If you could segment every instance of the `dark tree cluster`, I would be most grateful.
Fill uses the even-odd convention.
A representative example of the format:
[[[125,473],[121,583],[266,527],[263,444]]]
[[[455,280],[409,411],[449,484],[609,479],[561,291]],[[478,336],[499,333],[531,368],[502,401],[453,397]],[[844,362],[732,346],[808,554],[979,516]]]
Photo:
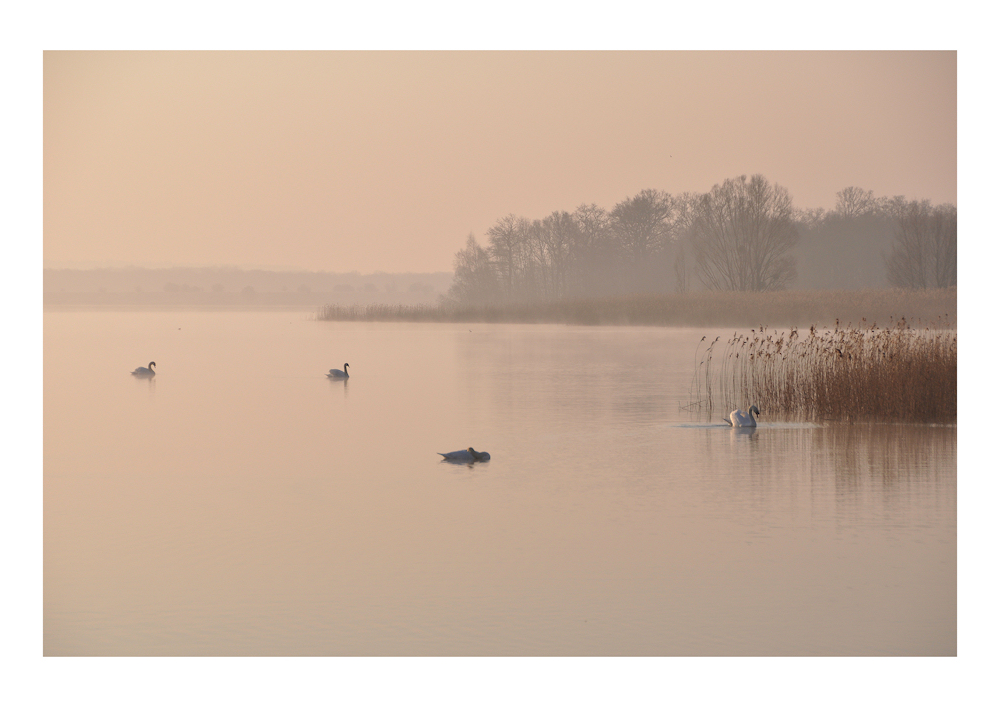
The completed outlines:
[[[919,289],[931,287],[949,287],[957,285],[957,208],[949,204],[932,206],[928,200],[914,201],[903,204],[896,215],[896,230],[890,253],[885,258],[888,279],[891,284],[900,288]]]
[[[956,282],[957,210],[951,205],[932,206],[926,201],[907,201],[904,197],[876,198],[871,191],[851,186],[837,193],[837,206],[833,211],[795,209],[788,190],[758,174],[728,179],[704,194],[686,193],[675,195],[649,188],[618,203],[609,211],[595,204],[582,204],[574,212],[558,211],[534,221],[511,213],[502,217],[486,232],[486,245],[480,245],[472,233],[455,258],[454,281],[446,299],[458,305],[514,304],[642,293],[683,292],[696,289],[763,292],[784,289],[803,274],[806,288],[829,289],[892,286],[910,288],[955,286]]]
[[[645,190],[623,201],[609,211],[594,204],[581,205],[574,212],[556,211],[542,219],[532,220],[512,214],[501,217],[486,233],[487,244],[482,247],[470,233],[465,248],[455,255],[455,277],[448,296],[453,302],[464,304],[509,304],[641,292],[670,291],[674,279],[663,274],[672,272],[679,233],[686,227],[687,195],[677,197],[655,190]]]
[[[836,209],[826,212],[819,210],[797,213],[796,218],[802,238],[797,257],[804,266],[799,273],[815,288],[897,287],[907,289],[918,289],[957,286],[957,208],[950,204],[933,205],[927,200],[907,200],[904,196],[876,197],[872,191],[854,187],[849,187],[837,193]]]

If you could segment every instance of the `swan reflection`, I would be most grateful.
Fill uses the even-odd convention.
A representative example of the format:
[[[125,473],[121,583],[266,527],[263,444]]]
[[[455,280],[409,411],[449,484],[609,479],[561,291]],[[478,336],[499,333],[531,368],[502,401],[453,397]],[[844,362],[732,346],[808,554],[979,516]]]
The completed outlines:
[[[758,428],[754,427],[735,426],[730,430],[731,439],[734,443],[743,438],[747,438],[756,441],[758,436]]]

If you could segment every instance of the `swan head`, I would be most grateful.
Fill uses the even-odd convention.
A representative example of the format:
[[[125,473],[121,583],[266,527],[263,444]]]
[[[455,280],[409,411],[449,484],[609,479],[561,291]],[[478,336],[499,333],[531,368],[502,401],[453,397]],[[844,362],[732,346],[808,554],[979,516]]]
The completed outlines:
[[[755,413],[758,417],[760,416],[760,412],[756,405],[752,405],[748,410],[748,414],[753,414]]]
[[[156,364],[155,363],[155,362],[150,362],[148,366],[148,367],[151,371]]]

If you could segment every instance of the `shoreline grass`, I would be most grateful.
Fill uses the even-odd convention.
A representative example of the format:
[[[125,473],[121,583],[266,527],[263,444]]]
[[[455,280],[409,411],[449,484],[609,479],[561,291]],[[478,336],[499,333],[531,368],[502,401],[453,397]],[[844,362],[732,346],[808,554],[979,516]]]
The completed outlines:
[[[811,420],[920,422],[925,423],[953,423],[957,421],[957,332],[944,327],[913,329],[903,319],[883,329],[863,321],[860,326],[821,331],[812,326],[805,335],[798,331],[752,330],[750,334],[736,334],[721,346],[718,338],[702,350],[699,342],[701,357],[692,384],[692,406],[725,412],[755,404],[763,413]]]
[[[467,306],[451,305],[325,305],[317,312],[317,319],[323,321],[475,322],[500,323],[550,323],[584,325],[624,325],[691,327],[703,326],[748,328],[761,326],[802,327],[834,327],[836,321],[873,322],[906,319],[913,322],[935,321],[948,328],[955,328],[957,321],[957,288],[921,290],[877,289],[828,291],[795,290],[763,293],[707,292],[656,295],[652,294],[527,304]]]

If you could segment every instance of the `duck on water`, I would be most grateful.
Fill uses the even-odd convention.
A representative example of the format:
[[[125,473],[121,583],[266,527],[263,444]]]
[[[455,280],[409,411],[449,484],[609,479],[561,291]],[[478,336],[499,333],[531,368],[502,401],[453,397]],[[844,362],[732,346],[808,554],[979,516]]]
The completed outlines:
[[[447,453],[439,453],[446,461],[465,462],[482,462],[491,460],[489,452],[478,452],[471,447],[464,450],[460,450]]]

